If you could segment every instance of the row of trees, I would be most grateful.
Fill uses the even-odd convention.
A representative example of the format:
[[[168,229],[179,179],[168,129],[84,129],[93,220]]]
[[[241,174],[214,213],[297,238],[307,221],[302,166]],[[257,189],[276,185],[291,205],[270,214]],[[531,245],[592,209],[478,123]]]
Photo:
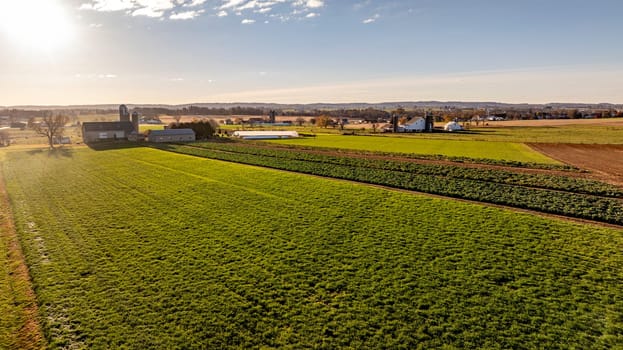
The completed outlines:
[[[215,135],[218,128],[218,124],[214,120],[210,119],[205,119],[196,121],[179,123],[179,122],[174,123],[170,123],[168,127],[171,129],[191,129],[195,132],[196,140],[204,140],[210,138]]]

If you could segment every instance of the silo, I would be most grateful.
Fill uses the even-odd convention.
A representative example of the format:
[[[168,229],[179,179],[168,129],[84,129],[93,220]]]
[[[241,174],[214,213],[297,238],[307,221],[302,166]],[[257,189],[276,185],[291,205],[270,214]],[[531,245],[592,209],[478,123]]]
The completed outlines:
[[[119,113],[120,121],[130,121],[130,114],[128,109],[126,105],[123,104],[119,106]]]
[[[432,113],[427,111],[425,117],[425,131],[428,132],[433,132],[434,128],[434,118]]]
[[[139,113],[135,111],[133,111],[131,116],[132,118],[132,123],[134,130],[134,131],[139,132]]]

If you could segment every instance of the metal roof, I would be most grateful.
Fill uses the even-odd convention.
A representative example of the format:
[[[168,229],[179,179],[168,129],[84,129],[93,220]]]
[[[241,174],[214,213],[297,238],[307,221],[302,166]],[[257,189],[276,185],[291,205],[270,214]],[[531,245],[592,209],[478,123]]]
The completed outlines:
[[[152,130],[149,132],[149,136],[163,136],[184,135],[195,135],[195,132],[191,129],[186,128],[184,129],[170,129],[156,130]]]
[[[82,130],[88,132],[118,131],[121,130],[125,131],[129,133],[133,131],[134,127],[131,122],[127,121],[115,121],[113,122],[86,122],[82,123]]]

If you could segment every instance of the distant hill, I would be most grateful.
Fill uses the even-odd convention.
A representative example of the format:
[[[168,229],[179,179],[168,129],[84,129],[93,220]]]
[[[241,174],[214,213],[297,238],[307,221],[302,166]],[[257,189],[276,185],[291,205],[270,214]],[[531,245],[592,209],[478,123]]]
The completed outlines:
[[[389,110],[401,107],[408,109],[419,108],[428,108],[439,109],[443,108],[474,109],[523,109],[534,108],[539,109],[549,107],[559,109],[623,109],[623,104],[601,103],[596,104],[586,103],[558,103],[536,104],[516,104],[493,102],[430,101],[405,101],[403,102],[359,103],[323,103],[301,104],[258,103],[248,102],[224,103],[194,103],[174,105],[162,104],[125,104],[130,108],[156,108],[179,109],[192,106],[207,108],[220,108],[247,107],[265,109],[294,110],[325,110],[348,109],[361,109],[372,108]],[[61,109],[85,109],[116,110],[121,103],[115,104],[75,105],[38,105],[0,106],[0,109],[56,110]]]

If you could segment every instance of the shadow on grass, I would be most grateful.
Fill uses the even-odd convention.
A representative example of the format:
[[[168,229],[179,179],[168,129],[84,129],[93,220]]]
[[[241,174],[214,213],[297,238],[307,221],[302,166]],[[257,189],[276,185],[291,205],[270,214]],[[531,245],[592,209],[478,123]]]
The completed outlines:
[[[74,150],[70,148],[66,148],[60,147],[59,148],[49,149],[50,148],[44,149],[35,149],[29,150],[25,153],[32,156],[47,153],[48,157],[53,157],[58,158],[63,157],[68,158],[72,158]]]
[[[62,148],[58,148],[50,149],[48,152],[48,156],[51,157],[59,158],[63,157],[68,158],[72,158],[73,156],[73,149],[68,148],[64,148],[60,147]]]
[[[108,142],[103,142],[87,143],[86,145],[90,148],[96,151],[104,151],[120,149],[137,148],[146,146],[145,144],[127,141],[112,141]]]

